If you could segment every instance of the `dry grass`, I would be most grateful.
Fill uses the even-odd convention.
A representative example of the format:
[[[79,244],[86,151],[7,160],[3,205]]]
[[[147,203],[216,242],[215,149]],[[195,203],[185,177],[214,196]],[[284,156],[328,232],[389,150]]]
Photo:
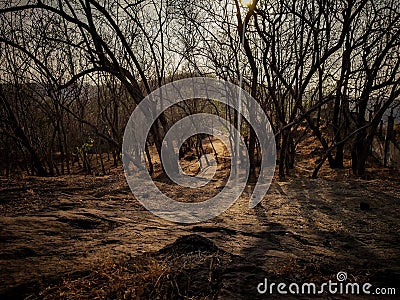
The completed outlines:
[[[121,259],[117,261],[108,260],[100,262],[86,275],[80,277],[72,276],[63,278],[60,282],[45,287],[38,295],[36,299],[160,299],[214,299],[218,291],[218,279],[217,272],[231,261],[228,253],[205,251],[198,251],[181,254],[171,253],[167,254],[143,255],[132,258]]]
[[[88,275],[77,278],[69,277],[63,278],[61,282],[54,285],[49,286],[39,293],[38,299],[139,299],[146,293],[152,292],[152,288],[157,288],[157,283],[164,274],[167,273],[168,268],[162,261],[158,261],[150,256],[142,256],[137,258],[131,263],[120,261],[113,261],[109,260],[100,262]]]

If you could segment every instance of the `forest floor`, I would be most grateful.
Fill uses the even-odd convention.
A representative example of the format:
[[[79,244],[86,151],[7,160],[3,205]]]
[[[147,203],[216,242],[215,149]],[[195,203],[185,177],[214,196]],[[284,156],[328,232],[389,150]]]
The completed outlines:
[[[204,223],[188,225],[171,223],[151,214],[134,198],[127,184],[121,168],[108,175],[99,177],[76,175],[47,178],[26,177],[18,179],[0,178],[0,298],[55,299],[142,299],[251,299],[280,298],[276,286],[272,295],[258,295],[257,286],[267,278],[269,282],[302,283],[313,282],[319,285],[330,280],[338,282],[336,276],[338,272],[347,272],[347,282],[372,283],[371,292],[376,287],[396,288],[396,295],[400,294],[400,175],[389,169],[370,168],[368,180],[353,178],[347,168],[334,171],[324,166],[318,179],[309,178],[315,165],[314,148],[310,146],[302,149],[291,176],[284,182],[274,179],[267,194],[259,206],[253,209],[247,207],[251,186],[247,188],[238,201],[226,212]],[[222,165],[213,181],[196,196],[189,196],[161,178],[155,179],[160,188],[179,199],[197,197],[197,201],[210,197],[217,193],[228,169]],[[320,297],[334,299],[342,296],[326,294]],[[361,209],[366,202],[370,207]]]

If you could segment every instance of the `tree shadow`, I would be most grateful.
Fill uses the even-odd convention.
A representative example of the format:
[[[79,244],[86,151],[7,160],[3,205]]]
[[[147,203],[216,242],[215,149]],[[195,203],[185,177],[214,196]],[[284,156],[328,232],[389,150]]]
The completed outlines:
[[[285,184],[286,193],[278,183],[273,183],[265,200],[253,209],[258,221],[264,226],[263,231],[256,233],[254,243],[250,246],[243,249],[240,255],[262,266],[268,271],[274,269],[273,264],[286,268],[293,268],[293,274],[286,274],[295,279],[300,275],[303,280],[307,277],[323,283],[329,278],[334,280],[337,273],[341,271],[347,272],[349,282],[368,282],[377,287],[399,287],[400,269],[400,243],[399,228],[394,219],[395,212],[389,207],[397,207],[392,194],[365,188],[365,184],[358,182],[350,183],[293,179]],[[366,201],[365,197],[371,203],[372,211],[361,211],[359,205],[360,201]],[[280,198],[291,213],[287,215],[288,211],[274,204],[276,198]],[[391,222],[394,223],[383,232],[380,227]],[[276,215],[280,212],[287,214],[277,220]],[[381,223],[379,228],[373,227],[377,221]],[[291,261],[290,257],[295,257],[295,263]],[[380,209],[383,205],[387,209]],[[392,218],[387,215],[392,213]]]

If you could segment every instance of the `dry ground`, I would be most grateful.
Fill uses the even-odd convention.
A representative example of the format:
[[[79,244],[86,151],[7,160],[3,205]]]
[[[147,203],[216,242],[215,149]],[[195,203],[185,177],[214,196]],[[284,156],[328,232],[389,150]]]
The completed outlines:
[[[257,295],[256,285],[266,278],[275,282],[310,282],[321,283],[334,278],[340,270],[348,273],[348,281],[372,283],[376,287],[395,287],[400,295],[400,200],[399,175],[389,170],[371,169],[368,181],[352,178],[347,170],[332,171],[327,168],[322,169],[320,179],[309,179],[314,164],[310,154],[313,149],[305,147],[295,170],[286,182],[274,180],[267,195],[256,209],[249,209],[247,203],[251,190],[251,185],[234,205],[223,214],[207,222],[193,225],[173,224],[157,217],[147,211],[134,199],[121,170],[114,170],[113,174],[100,177],[78,175],[49,178],[0,179],[0,298],[57,299],[129,298],[166,299],[170,298],[195,299],[237,299],[272,298],[267,295]],[[215,194],[229,170],[221,166],[218,175],[205,190],[193,196],[185,194],[162,178],[156,179],[161,188],[179,199],[195,197],[197,201]],[[370,204],[370,210],[359,209],[361,201]]]

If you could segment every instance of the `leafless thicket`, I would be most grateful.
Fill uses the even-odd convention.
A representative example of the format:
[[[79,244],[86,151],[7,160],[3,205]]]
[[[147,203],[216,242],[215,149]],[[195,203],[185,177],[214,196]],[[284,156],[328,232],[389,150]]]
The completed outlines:
[[[124,127],[134,107],[149,93],[167,82],[190,76],[210,76],[238,83],[243,75],[243,86],[260,104],[266,112],[275,131],[279,157],[279,176],[284,178],[294,166],[297,145],[308,131],[315,136],[323,150],[313,176],[327,159],[331,168],[342,168],[345,156],[351,157],[353,173],[363,177],[374,139],[383,135],[380,122],[389,118],[385,143],[394,141],[393,119],[399,105],[400,85],[400,3],[394,0],[318,0],[314,1],[298,0],[256,1],[246,7],[238,0],[204,1],[123,0],[21,1],[2,1],[0,9],[0,115],[0,134],[1,168],[9,172],[19,168],[41,176],[68,173],[75,160],[88,172],[93,172],[90,156],[104,153],[118,165]],[[159,154],[163,137],[176,116],[164,113],[152,127],[147,146],[155,145]],[[252,129],[245,122],[240,129],[246,137],[253,170],[257,163],[257,140]],[[209,110],[235,120],[235,113],[224,107],[213,105]],[[190,105],[180,105],[180,116],[193,113]],[[105,156],[99,155],[98,159],[103,173]],[[152,155],[148,155],[150,168]]]

